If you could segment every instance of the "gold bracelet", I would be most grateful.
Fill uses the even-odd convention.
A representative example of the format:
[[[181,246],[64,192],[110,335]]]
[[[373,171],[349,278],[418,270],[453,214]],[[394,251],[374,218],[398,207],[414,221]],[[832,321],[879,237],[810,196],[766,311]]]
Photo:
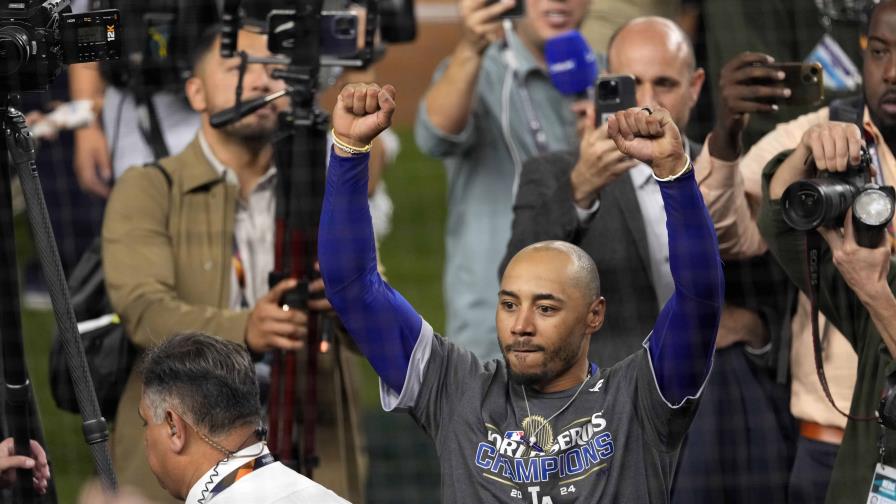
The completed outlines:
[[[655,173],[653,175],[656,181],[661,182],[670,182],[675,180],[686,174],[690,170],[691,166],[691,162],[690,158],[686,153],[686,161],[685,165],[679,172],[668,177],[662,178],[656,176]]]
[[[359,147],[354,147],[339,138],[336,134],[335,129],[331,129],[331,135],[333,140],[334,146],[338,147],[341,150],[349,154],[354,155],[369,153],[371,149],[372,144],[369,144],[364,147],[358,148]]]

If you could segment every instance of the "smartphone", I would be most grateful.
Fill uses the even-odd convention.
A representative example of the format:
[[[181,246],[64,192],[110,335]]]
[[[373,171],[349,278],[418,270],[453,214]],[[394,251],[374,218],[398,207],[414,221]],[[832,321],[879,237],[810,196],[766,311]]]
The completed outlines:
[[[609,117],[619,111],[631,108],[637,106],[636,95],[636,82],[634,76],[625,74],[604,76],[599,78],[596,85],[595,100],[596,121],[598,126],[606,123]]]
[[[320,55],[335,58],[342,58],[354,56],[359,51],[358,34],[358,13],[350,11],[322,11],[320,16],[319,33]],[[268,47],[271,52],[277,54],[289,54],[295,42],[295,29],[294,22],[295,10],[272,10],[268,17]]]
[[[525,13],[525,4],[526,0],[516,0],[516,3],[513,8],[503,13],[499,17],[500,19],[509,18],[519,18],[524,17]],[[486,5],[491,5],[496,3],[501,0],[488,0]]]
[[[797,62],[768,63],[768,67],[782,71],[785,75],[784,79],[773,83],[773,85],[789,88],[791,92],[791,96],[787,98],[777,98],[767,101],[776,104],[799,106],[815,105],[820,103],[824,97],[823,70],[821,64],[816,62],[807,63]],[[768,80],[760,83],[768,85]]]

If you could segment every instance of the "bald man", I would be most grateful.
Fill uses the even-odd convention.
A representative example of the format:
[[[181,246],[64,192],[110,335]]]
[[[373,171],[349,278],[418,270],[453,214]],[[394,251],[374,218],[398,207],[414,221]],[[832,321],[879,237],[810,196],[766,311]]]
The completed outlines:
[[[511,259],[497,294],[496,325],[503,359],[482,362],[471,352],[441,338],[377,272],[375,248],[366,197],[368,146],[378,133],[388,127],[395,109],[395,88],[356,84],[343,89],[333,114],[335,146],[330,163],[319,234],[319,256],[330,302],[381,379],[381,401],[386,410],[407,411],[434,440],[441,464],[443,502],[554,503],[667,503],[678,449],[692,419],[711,364],[723,294],[720,260],[715,236],[676,127],[667,110],[633,108],[610,118],[607,133],[621,151],[650,165],[665,204],[675,290],[640,351],[615,366],[601,367],[587,359],[592,335],[604,322],[606,305],[593,259],[577,246],[561,242],[535,243]]]
[[[589,111],[580,122],[581,139],[578,151],[555,152],[530,159],[524,166],[515,203],[512,232],[500,273],[517,252],[530,244],[547,240],[564,240],[580,246],[601,266],[604,289],[614,307],[614,315],[606,320],[601,344],[592,344],[590,358],[605,366],[611,366],[637,351],[664,303],[668,300],[674,289],[669,263],[668,241],[660,191],[648,166],[622,154],[608,135],[606,124],[594,126],[595,114]],[[674,22],[657,16],[631,20],[611,38],[609,49],[609,74],[632,74],[636,80],[636,94],[638,107],[660,106],[668,110],[674,123],[683,132],[703,84],[704,71],[696,67],[692,48],[686,36]],[[696,160],[700,145],[682,136],[685,153]]]
[[[594,127],[590,113],[583,123],[584,134],[578,152],[559,152],[532,159],[524,167],[515,205],[512,237],[505,256],[505,264],[523,247],[545,240],[564,240],[579,246],[591,255],[601,270],[602,287],[611,313],[600,332],[593,335],[590,358],[603,366],[613,365],[641,349],[643,340],[675,286],[669,262],[669,240],[661,190],[651,175],[650,168],[623,155],[607,134],[607,126]],[[777,383],[754,360],[772,357],[768,344],[773,331],[783,327],[789,315],[786,306],[787,280],[767,256],[748,262],[725,261],[726,297],[717,344],[716,365],[680,457],[672,502],[787,502],[787,477],[793,456],[792,421],[786,408],[787,387]],[[686,35],[670,20],[654,17],[632,19],[612,37],[608,52],[610,73],[623,73],[635,76],[637,104],[641,106],[663,105],[681,130],[685,127],[704,80],[703,69],[696,68],[693,51]],[[700,143],[683,140],[696,164],[701,192],[714,190],[703,182],[706,149],[698,156]],[[729,130],[720,127],[712,136],[709,151],[718,156],[731,150]],[[730,103],[720,122],[734,129],[733,115],[744,112],[742,103]],[[757,90],[736,79],[725,83],[744,97]],[[738,69],[763,55],[735,60]],[[759,443],[769,446],[762,451],[750,448]]]

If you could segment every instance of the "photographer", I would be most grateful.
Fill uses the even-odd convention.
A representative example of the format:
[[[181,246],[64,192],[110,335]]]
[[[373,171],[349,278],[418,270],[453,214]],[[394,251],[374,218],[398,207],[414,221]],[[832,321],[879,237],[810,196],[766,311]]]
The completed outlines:
[[[142,350],[184,330],[202,330],[241,344],[257,354],[276,349],[295,351],[303,348],[310,316],[320,313],[332,317],[327,299],[311,299],[308,311],[281,307],[281,295],[298,284],[293,278],[282,281],[269,290],[266,277],[274,266],[275,191],[278,168],[273,166],[273,137],[278,128],[278,113],[287,109],[288,100],[277,100],[222,130],[210,127],[210,116],[235,105],[240,60],[220,57],[220,26],[205,31],[194,53],[194,75],[186,83],[186,94],[203,123],[193,142],[183,152],[160,161],[160,166],[129,169],[116,184],[110,197],[103,229],[103,263],[110,300],[136,346]],[[356,385],[352,359],[345,350],[346,336],[339,332],[329,352],[319,354],[319,413],[316,431],[320,467],[313,473],[316,480],[351,501],[362,501],[364,464],[356,404]],[[114,437],[114,457],[119,478],[163,500],[165,495],[150,475],[140,446],[136,406],[139,400],[139,379],[132,371],[118,409]],[[284,88],[284,82],[271,78],[271,65],[249,64],[243,82],[246,101]],[[253,56],[269,56],[266,35],[242,29],[238,48]],[[319,279],[310,284],[311,293],[323,292],[323,283]],[[302,352],[297,361],[306,362]]]
[[[889,374],[894,371],[893,363],[896,347],[892,288],[896,287],[895,269],[890,267],[890,237],[885,233],[877,248],[864,250],[855,243],[851,215],[847,214],[843,230],[819,229],[830,247],[822,250],[818,260],[819,278],[818,306],[822,313],[839,329],[858,354],[857,379],[850,414],[862,417],[873,417]],[[789,226],[783,216],[781,197],[787,187],[799,180],[813,177],[817,174],[806,166],[813,159],[819,171],[842,172],[849,166],[859,166],[861,145],[865,144],[860,131],[854,124],[830,122],[812,127],[797,148],[774,159],[764,173],[762,210],[759,221],[760,230],[770,249],[800,289],[808,293],[806,236]],[[896,461],[896,433],[885,430],[875,421],[849,419],[833,471],[826,502],[856,502],[866,499],[878,460],[892,467]],[[872,35],[877,26],[872,23]]]
[[[543,50],[546,40],[580,26],[589,4],[588,0],[545,2],[541,0],[460,0],[459,7],[463,22],[462,37],[448,61],[437,70],[432,83],[419,105],[415,129],[415,139],[421,151],[444,161],[448,183],[448,212],[445,240],[444,296],[446,305],[446,335],[484,360],[501,355],[493,340],[482,337],[495,329],[492,294],[498,290],[496,272],[510,237],[513,197],[522,163],[535,154],[575,148],[575,117],[570,109],[571,101],[556,89],[549,79]],[[525,15],[514,21],[515,28],[506,32],[502,27],[502,15],[524,3]]]
[[[830,118],[859,124],[862,135],[877,152],[873,160],[879,177],[888,184],[896,179],[896,159],[892,155],[896,142],[896,115],[893,111],[895,75],[892,62],[893,42],[896,38],[896,2],[888,0],[878,3],[870,13],[862,55],[863,95],[841,101],[778,126],[758,142],[745,154],[741,155],[739,134],[731,144],[736,155],[723,159],[722,150],[713,150],[701,187],[712,185],[715,189],[712,194],[703,193],[719,234],[722,257],[748,257],[764,253],[767,246],[757,227],[756,220],[761,199],[762,169],[781,152],[796,149],[790,162],[800,169],[819,134],[826,135]],[[850,470],[850,461],[838,456],[838,448],[843,441],[847,420],[831,406],[817,376],[811,336],[809,299],[801,294],[790,328],[791,413],[799,422],[800,433],[790,487],[791,501],[818,502],[826,494],[832,471]],[[833,323],[820,316],[819,325],[824,342],[823,363],[830,391],[835,403],[843,407],[857,402],[852,396],[856,387],[858,357],[853,347]],[[736,92],[724,98],[723,105],[730,106],[739,103],[750,107],[733,116],[733,124],[742,126],[753,113],[767,111],[768,104],[756,103],[756,97],[744,96],[741,89],[733,87]],[[722,80],[749,81],[751,67],[742,69],[726,68],[722,73]],[[727,136],[714,133],[711,138],[724,140]]]

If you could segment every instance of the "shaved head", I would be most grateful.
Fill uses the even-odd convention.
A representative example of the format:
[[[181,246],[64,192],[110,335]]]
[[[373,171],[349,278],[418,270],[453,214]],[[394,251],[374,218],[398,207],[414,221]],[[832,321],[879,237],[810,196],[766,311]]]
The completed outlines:
[[[696,61],[693,46],[687,34],[672,20],[656,16],[645,16],[631,19],[616,30],[609,40],[607,45],[608,65],[612,69],[613,49],[616,44],[639,43],[654,37],[661,37],[663,44],[671,51],[679,55],[691,71],[696,70]]]
[[[582,293],[585,300],[592,301],[600,296],[600,281],[597,266],[589,254],[579,247],[568,242],[554,240],[539,242],[528,246],[521,250],[514,256],[514,260],[527,254],[541,252],[561,252],[570,258],[569,279]]]
[[[601,297],[597,267],[590,255],[576,245],[561,241],[545,241],[528,246],[516,254],[507,266],[501,281],[496,317],[499,344],[505,359],[511,380],[518,383],[537,387],[544,391],[562,390],[580,381],[587,371],[587,358],[591,337],[603,323],[606,300]]]

